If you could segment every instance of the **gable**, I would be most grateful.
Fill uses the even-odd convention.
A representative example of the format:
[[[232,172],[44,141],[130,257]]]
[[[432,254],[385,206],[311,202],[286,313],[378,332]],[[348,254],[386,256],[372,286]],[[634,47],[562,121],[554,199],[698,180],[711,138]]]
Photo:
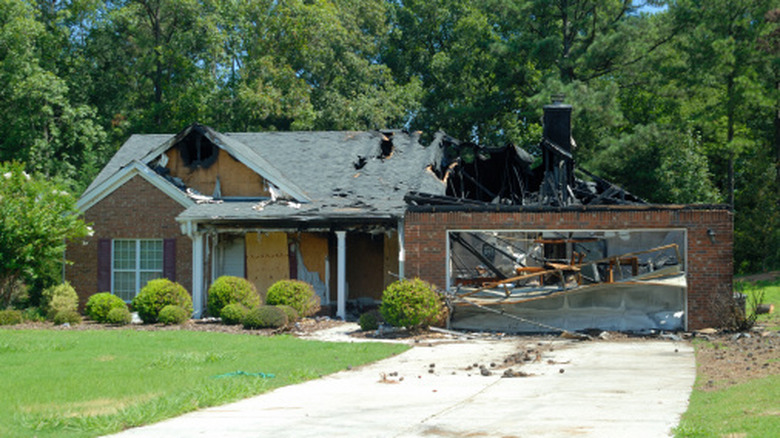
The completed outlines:
[[[196,190],[202,194],[217,197],[270,197],[267,181],[244,164],[234,158],[224,150],[214,145],[212,150],[201,150],[201,152],[209,152],[209,154],[201,154],[198,161],[197,154],[193,158],[193,152],[197,152],[196,148],[181,145],[170,149],[164,153],[168,159],[165,167],[171,177],[179,178],[186,187]],[[218,181],[220,190],[215,191]]]
[[[85,194],[78,200],[77,205],[80,211],[84,212],[110,195],[137,176],[141,177],[161,192],[185,208],[193,205],[194,201],[170,182],[152,170],[147,166],[137,161],[134,161],[129,164],[98,184],[93,183]]]

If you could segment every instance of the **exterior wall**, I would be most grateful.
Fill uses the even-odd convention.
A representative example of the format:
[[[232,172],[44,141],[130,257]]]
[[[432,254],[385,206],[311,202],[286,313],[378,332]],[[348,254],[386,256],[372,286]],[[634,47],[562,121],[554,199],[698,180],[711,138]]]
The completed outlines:
[[[689,330],[718,325],[719,319],[715,311],[723,298],[729,298],[732,291],[733,267],[733,214],[727,210],[663,209],[632,210],[615,208],[610,210],[586,211],[504,212],[408,212],[405,219],[406,278],[419,277],[440,287],[445,287],[447,258],[447,231],[472,229],[517,230],[575,229],[594,230],[673,228],[687,228],[687,305],[688,309],[687,320]],[[714,244],[708,235],[708,229],[714,233]]]
[[[90,295],[105,291],[98,290],[98,239],[126,238],[131,239],[176,239],[176,280],[190,292],[192,285],[192,241],[186,236],[181,234],[179,224],[174,220],[185,208],[160,191],[141,177],[136,176],[85,212],[85,222],[91,223],[95,233],[93,237],[77,242],[69,242],[66,251],[66,259],[73,264],[67,266],[65,278],[73,285],[78,293],[82,309]]]
[[[183,163],[180,152],[174,147],[165,152],[169,160],[166,166],[170,171],[171,176],[181,178],[185,185],[195,189],[205,195],[213,195],[217,177],[220,179],[220,189],[223,197],[240,196],[249,197],[270,196],[264,179],[245,165],[235,159],[222,149],[218,149],[218,158],[210,167],[192,169]]]

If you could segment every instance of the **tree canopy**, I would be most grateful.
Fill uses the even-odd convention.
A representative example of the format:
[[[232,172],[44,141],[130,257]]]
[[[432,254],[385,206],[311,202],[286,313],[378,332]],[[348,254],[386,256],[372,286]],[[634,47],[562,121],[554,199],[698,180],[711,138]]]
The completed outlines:
[[[517,144],[537,154],[542,106],[559,93],[574,107],[575,157],[580,166],[610,179],[649,201],[663,203],[729,203],[736,209],[736,268],[746,272],[780,267],[780,0],[255,0],[0,0],[0,161],[22,161],[27,171],[64,180],[75,194],[84,188],[130,133],[176,132],[196,121],[223,131],[383,129],[400,128],[422,131],[428,139],[438,130],[483,145]]]

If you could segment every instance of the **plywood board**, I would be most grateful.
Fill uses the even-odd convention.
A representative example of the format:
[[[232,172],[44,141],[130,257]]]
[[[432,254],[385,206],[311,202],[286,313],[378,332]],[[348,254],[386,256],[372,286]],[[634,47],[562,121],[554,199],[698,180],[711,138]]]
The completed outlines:
[[[251,197],[270,196],[267,189],[267,184],[263,178],[245,165],[232,157],[225,151],[218,147],[219,154],[216,161],[210,166],[206,168],[197,167],[191,168],[185,165],[178,149],[174,147],[167,151],[168,162],[166,168],[170,170],[170,175],[181,179],[186,186],[194,189],[205,195],[211,196],[214,192],[217,177],[219,176],[221,197]]]
[[[289,278],[289,263],[288,238],[286,233],[278,232],[271,233],[246,233],[246,262],[247,278],[254,283],[260,293],[264,298],[268,288],[277,281]]]
[[[362,233],[347,233],[346,275],[349,286],[349,298],[367,297],[381,300],[384,278],[383,272],[384,264],[384,235],[373,235]]]

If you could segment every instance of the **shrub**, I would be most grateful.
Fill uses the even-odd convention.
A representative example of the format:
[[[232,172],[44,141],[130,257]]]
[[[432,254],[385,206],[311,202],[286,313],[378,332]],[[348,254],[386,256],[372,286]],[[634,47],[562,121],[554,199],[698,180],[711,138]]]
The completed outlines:
[[[286,326],[288,322],[287,316],[283,310],[275,306],[267,305],[263,305],[248,311],[242,321],[244,328],[249,329],[272,328],[278,328]]]
[[[0,325],[13,325],[22,323],[23,319],[22,316],[22,312],[18,310],[6,309],[8,310],[0,310]]]
[[[220,316],[222,310],[226,305],[236,303],[242,304],[246,308],[253,308],[259,306],[261,302],[260,296],[256,288],[253,283],[243,278],[232,276],[221,276],[211,285],[208,291],[207,308],[209,315],[214,316]]]
[[[154,323],[158,321],[159,312],[166,306],[171,305],[181,306],[190,316],[193,311],[192,300],[186,289],[179,284],[166,279],[156,279],[149,281],[146,285],[132,301],[132,305],[139,316],[144,323]]]
[[[132,316],[129,310],[126,306],[121,307],[115,307],[110,310],[107,314],[104,322],[108,324],[123,325],[129,324],[132,320]]]
[[[119,297],[108,292],[103,292],[91,296],[87,302],[85,309],[85,312],[88,317],[93,320],[100,323],[106,323],[108,314],[113,308],[127,308],[125,302]]]
[[[379,326],[379,319],[376,311],[370,311],[364,313],[360,315],[359,320],[359,325],[362,331],[370,331],[377,330]]]
[[[28,307],[22,311],[22,317],[24,321],[33,322],[42,322],[46,320],[45,316],[42,311],[39,307]]]
[[[431,285],[416,277],[414,280],[400,280],[393,283],[384,291],[380,308],[381,315],[387,323],[397,327],[404,327],[410,330],[415,330],[427,327],[441,321],[445,312],[442,301]]]
[[[67,282],[45,289],[42,294],[42,306],[48,319],[53,320],[55,315],[62,311],[68,311],[77,312],[78,306],[78,296],[74,288]]]
[[[223,323],[227,325],[236,325],[242,322],[245,316],[249,309],[243,305],[239,303],[232,303],[223,307],[220,313],[221,318]]]
[[[287,305],[292,307],[298,312],[299,316],[304,317],[313,315],[320,310],[320,299],[310,284],[297,280],[281,280],[272,285],[267,291],[266,304],[273,305]]]
[[[296,309],[290,306],[286,305],[277,305],[276,307],[280,308],[286,314],[288,321],[288,323],[292,323],[296,321],[300,318],[299,314]]]
[[[159,322],[165,325],[178,325],[182,324],[190,319],[191,313],[180,306],[176,305],[167,305],[160,310],[158,317]]]
[[[61,325],[67,323],[71,325],[79,325],[82,321],[81,315],[75,310],[71,309],[64,309],[56,312],[52,318],[53,323],[56,325]]]

